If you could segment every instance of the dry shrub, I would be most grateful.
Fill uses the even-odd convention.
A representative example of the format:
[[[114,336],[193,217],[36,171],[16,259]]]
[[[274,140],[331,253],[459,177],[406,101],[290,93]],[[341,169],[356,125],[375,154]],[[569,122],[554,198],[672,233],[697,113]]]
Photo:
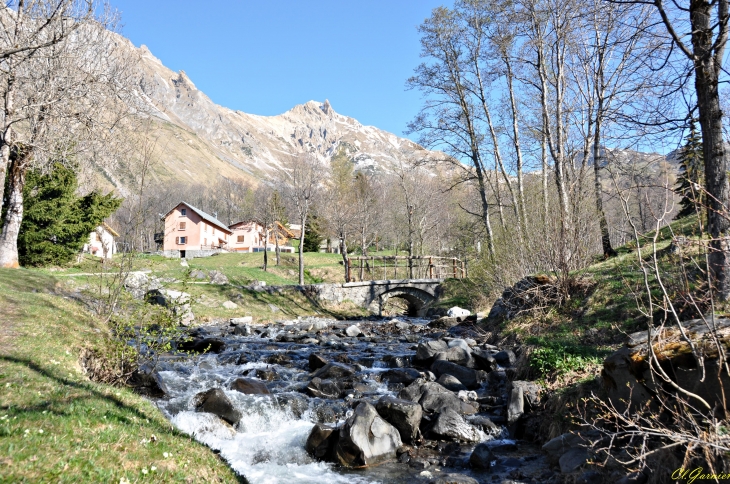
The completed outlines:
[[[84,374],[92,381],[113,385],[125,385],[132,377],[137,369],[137,365],[136,358],[132,358],[133,348],[129,347],[123,348],[112,342],[106,348],[108,352],[103,352],[97,349],[82,348],[79,359],[79,363]]]

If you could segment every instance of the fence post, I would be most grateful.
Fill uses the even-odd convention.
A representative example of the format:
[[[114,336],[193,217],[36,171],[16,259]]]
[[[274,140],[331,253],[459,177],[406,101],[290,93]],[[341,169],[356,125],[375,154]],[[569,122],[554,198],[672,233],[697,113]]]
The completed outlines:
[[[433,279],[433,261],[432,257],[429,257],[429,278],[432,279]]]
[[[456,259],[454,258],[452,259],[453,267],[453,276],[456,280],[457,276],[457,270]]]
[[[398,255],[394,256],[394,279],[397,280],[397,256]]]

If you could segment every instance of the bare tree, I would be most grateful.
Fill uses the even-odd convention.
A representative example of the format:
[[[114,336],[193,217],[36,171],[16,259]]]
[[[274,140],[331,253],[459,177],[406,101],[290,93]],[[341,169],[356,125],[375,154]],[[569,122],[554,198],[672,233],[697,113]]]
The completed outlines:
[[[730,193],[728,185],[726,150],[723,134],[723,114],[721,108],[719,87],[728,36],[729,0],[690,0],[688,9],[677,6],[671,11],[662,0],[644,2],[655,6],[663,23],[677,48],[693,64],[696,98],[702,135],[705,170],[705,184],[709,196],[708,219],[708,230],[711,236],[709,260],[709,269],[712,275],[711,283],[722,301],[730,298],[730,247],[727,239],[730,222],[723,214],[727,212]]]
[[[289,158],[282,163],[284,169],[281,173],[280,183],[282,196],[288,203],[291,210],[296,216],[301,226],[300,242],[298,250],[299,266],[299,284],[304,285],[304,262],[303,253],[307,222],[314,204],[320,193],[320,185],[322,166],[315,156],[309,153],[305,153],[298,156]]]
[[[327,184],[323,192],[322,206],[320,211],[328,236],[333,236],[338,238],[339,251],[342,257],[345,271],[345,282],[350,282],[350,266],[348,257],[347,236],[355,222],[357,213],[356,199],[353,194],[355,188],[353,164],[345,157],[334,157],[330,162]]]
[[[16,11],[5,7],[0,12],[6,29],[37,29],[39,36],[62,39],[46,47],[24,51],[34,53],[18,64],[11,55],[0,62],[0,86],[5,86],[1,94],[4,104],[2,145],[4,163],[8,162],[9,177],[5,197],[6,210],[0,241],[0,267],[18,267],[17,240],[23,214],[23,189],[27,170],[31,167],[42,169],[54,161],[71,163],[100,162],[118,142],[123,131],[122,121],[128,119],[134,106],[131,77],[134,60],[123,57],[107,27],[113,27],[114,17],[107,17],[108,10],[98,17],[88,13],[88,7],[94,13],[103,6],[94,2],[70,2],[63,2],[64,15],[47,14],[56,10],[39,8],[52,4],[57,7],[61,2],[20,2]],[[70,33],[65,25],[74,22],[81,24]],[[53,23],[40,30],[39,23]],[[79,6],[84,6],[83,14],[79,14]],[[32,4],[36,10],[25,10]]]

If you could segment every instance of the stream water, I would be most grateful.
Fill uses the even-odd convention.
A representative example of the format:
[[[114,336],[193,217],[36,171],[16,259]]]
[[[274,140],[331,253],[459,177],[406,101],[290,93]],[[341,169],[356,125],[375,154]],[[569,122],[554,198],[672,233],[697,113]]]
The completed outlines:
[[[415,319],[345,322],[312,318],[281,322],[266,326],[213,326],[196,329],[195,337],[223,342],[213,353],[192,356],[164,355],[159,361],[157,380],[165,395],[154,401],[176,427],[220,453],[233,469],[253,484],[296,483],[426,483],[451,471],[470,476],[480,482],[533,482],[546,465],[535,447],[524,445],[504,459],[497,459],[491,471],[473,471],[467,463],[474,444],[451,444],[435,441],[424,447],[422,457],[415,466],[403,460],[371,468],[353,470],[314,460],[305,450],[305,442],[315,422],[341,424],[352,411],[354,404],[363,400],[373,403],[384,395],[397,396],[405,384],[383,381],[383,375],[391,369],[409,367],[418,342],[448,335],[425,326],[428,321]],[[341,398],[313,398],[304,391],[311,378],[309,359],[313,352],[330,361],[340,361],[355,369],[355,385]],[[215,415],[195,411],[195,395],[215,387],[220,388],[243,416],[234,428]],[[244,394],[230,388],[232,381],[242,377],[263,381],[271,394],[258,395]],[[481,440],[494,440],[509,437],[506,428],[498,426],[487,433],[475,425]],[[347,337],[345,329],[356,323],[363,332],[359,337]],[[488,415],[495,423],[505,420],[498,409]],[[485,384],[475,394],[487,396],[489,386]],[[533,477],[514,480],[516,469],[519,475]]]

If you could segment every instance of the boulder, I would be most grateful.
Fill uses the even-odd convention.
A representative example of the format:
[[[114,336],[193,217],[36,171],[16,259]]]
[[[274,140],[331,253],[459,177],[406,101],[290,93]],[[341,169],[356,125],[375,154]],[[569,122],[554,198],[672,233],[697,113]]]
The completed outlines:
[[[191,309],[190,296],[188,293],[166,289],[153,289],[146,292],[144,297],[148,303],[160,305],[172,309],[179,325],[188,326],[196,319]]]
[[[320,355],[315,353],[311,353],[308,360],[308,363],[310,371],[315,371],[327,365],[328,361]]]
[[[203,271],[199,269],[193,269],[190,273],[190,277],[198,280],[207,279],[207,274]]]
[[[270,394],[270,392],[264,383],[258,380],[247,378],[238,378],[231,383],[230,389],[235,390],[241,393],[248,394]]]
[[[221,272],[216,270],[213,270],[209,272],[209,279],[211,284],[216,284],[220,285],[224,284],[228,284],[229,282],[228,278],[222,273]]]
[[[499,436],[503,430],[494,423],[493,423],[491,419],[487,417],[482,415],[472,416],[468,418],[468,422],[474,426],[481,429],[484,433],[490,436],[495,437]]]
[[[197,412],[206,412],[216,415],[234,426],[241,418],[241,414],[233,405],[230,400],[220,388],[213,388],[207,391],[199,393],[193,398],[193,406]]]
[[[510,425],[515,422],[521,417],[524,412],[524,399],[522,387],[516,386],[510,392],[507,407],[507,420]]]
[[[468,476],[461,474],[450,473],[438,477],[429,481],[429,484],[480,484],[477,480]]]
[[[516,381],[511,382],[511,387],[514,388],[520,387],[522,390],[524,401],[524,409],[530,409],[535,408],[539,405],[540,399],[540,395],[542,392],[542,388],[534,382],[516,380]]]
[[[468,340],[461,338],[455,338],[447,342],[449,348],[459,347],[466,351],[471,352],[470,341],[472,344],[476,344],[474,340]]]
[[[419,344],[416,351],[415,361],[424,362],[431,362],[437,353],[448,350],[448,346],[445,341],[437,340],[431,340]]]
[[[495,458],[490,448],[484,443],[479,443],[474,449],[469,459],[469,462],[473,468],[482,469],[490,469]]]
[[[562,473],[567,474],[576,470],[586,463],[590,456],[586,448],[574,448],[563,454],[559,459],[559,465]]]
[[[345,329],[345,334],[350,337],[356,337],[363,333],[362,332],[360,328],[356,325],[351,325]]]
[[[471,315],[471,311],[458,307],[459,306],[454,306],[447,311],[447,316],[452,318],[461,317],[465,317]]]
[[[252,333],[251,327],[247,325],[239,325],[234,327],[233,333],[234,335],[245,336],[250,336]]]
[[[431,427],[430,432],[440,438],[468,442],[480,442],[485,436],[478,430],[469,424],[454,410],[450,408],[445,408],[438,416],[433,426]]]
[[[231,301],[226,301],[221,304],[223,308],[230,310],[236,309],[238,306],[237,304]]]
[[[419,371],[412,368],[399,368],[386,371],[382,376],[382,380],[392,383],[401,383],[405,385],[409,385],[419,378],[421,378],[421,374]]]
[[[252,316],[243,316],[245,317],[231,318],[228,322],[233,326],[237,326],[250,324],[254,321],[253,320]]]
[[[417,403],[410,401],[387,396],[382,396],[376,404],[376,408],[380,416],[397,429],[403,442],[410,444],[415,444],[419,439],[420,435],[419,426],[423,415],[421,406]]]
[[[475,350],[477,351],[472,351],[471,355],[474,360],[474,367],[480,370],[488,372],[494,371],[498,368],[498,364],[496,359],[491,352],[486,351],[482,350]]]
[[[700,319],[682,322],[684,330],[703,355],[706,375],[721,375],[721,381],[715,376],[702,379],[702,371],[696,363],[688,343],[684,340],[677,326],[668,326],[663,328],[661,334],[654,334],[653,343],[657,357],[661,365],[680,387],[703,398],[712,407],[723,404],[722,388],[730,388],[730,375],[718,368],[717,349],[707,323]],[[627,344],[606,358],[603,365],[602,376],[609,400],[621,413],[626,409],[627,403],[634,409],[653,399],[652,394],[661,393],[661,389],[655,388],[655,382],[661,382],[661,378],[651,377],[651,370],[648,362],[647,331],[645,330],[630,335]],[[730,348],[730,319],[719,318],[714,320],[717,340],[721,341],[727,352]],[[665,391],[672,391],[671,386],[665,385]]]
[[[475,366],[471,351],[458,346],[449,348],[445,351],[436,353],[434,357],[434,361],[449,361],[465,367],[473,368]]]
[[[442,317],[428,323],[427,325],[429,328],[442,329],[449,329],[459,324],[459,321],[454,317]]]
[[[580,457],[588,455],[587,449],[590,445],[590,439],[600,437],[599,433],[595,432],[589,432],[584,435],[576,433],[566,433],[552,439],[542,446],[542,450],[547,454],[548,462],[552,465],[559,464],[562,457],[570,453],[571,455],[563,460],[561,467],[569,468],[574,463],[580,460]],[[585,460],[585,459],[578,464],[578,468]]]
[[[431,366],[431,371],[438,377],[444,374],[447,374],[455,377],[465,386],[470,389],[474,389],[479,387],[479,382],[477,373],[475,370],[444,360],[435,360]]]
[[[366,402],[361,402],[355,409],[353,413],[346,421],[339,433],[339,438],[335,446],[335,453],[340,464],[347,467],[365,467],[377,465],[388,461],[395,460],[397,456],[396,452],[402,443],[398,430],[383,419],[372,405]]]
[[[272,369],[267,369],[261,368],[256,370],[255,374],[257,378],[266,381],[270,381],[277,380],[279,377],[276,371]]]
[[[325,380],[315,377],[309,382],[305,388],[306,393],[313,397],[329,399],[333,399],[340,398],[343,393],[343,389],[339,383],[329,380]]]
[[[178,344],[178,349],[180,350],[201,353],[205,352],[218,354],[225,349],[225,342],[221,339],[217,338],[195,337],[191,339]]]
[[[436,382],[428,382],[423,379],[418,379],[400,392],[399,397],[400,398],[419,403],[425,412],[432,413],[438,413],[442,411],[446,408],[451,408],[463,415],[468,415],[476,413],[478,409],[477,406],[460,400],[455,394]]]
[[[335,362],[330,362],[316,371],[313,375],[313,377],[324,379],[337,379],[349,377],[355,374],[354,369],[344,364]]]
[[[467,389],[456,377],[447,374],[443,374],[435,381],[449,390],[456,392],[467,390]]]
[[[124,280],[124,286],[132,295],[136,299],[143,299],[145,295],[148,291],[160,289],[162,286],[161,282],[156,277],[148,277],[148,275],[142,272],[130,272]]]
[[[329,461],[333,460],[334,454],[333,450],[339,436],[339,430],[335,427],[324,424],[316,423],[310,432],[305,445],[305,449],[309,455],[319,460],[324,460]]]
[[[494,357],[499,364],[500,365],[506,367],[513,366],[517,360],[516,356],[512,350],[507,349],[499,352],[494,355]]]

